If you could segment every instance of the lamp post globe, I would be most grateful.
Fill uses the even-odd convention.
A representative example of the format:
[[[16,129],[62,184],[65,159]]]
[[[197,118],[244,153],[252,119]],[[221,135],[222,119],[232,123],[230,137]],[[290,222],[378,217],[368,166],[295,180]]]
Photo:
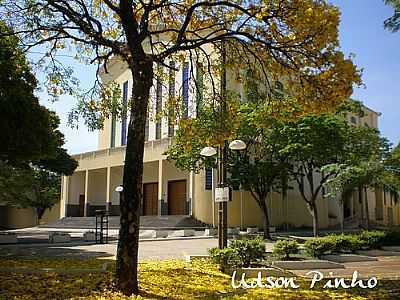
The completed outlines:
[[[204,156],[209,157],[213,156],[217,154],[217,150],[215,148],[211,147],[205,147],[201,150],[200,155]]]
[[[247,146],[246,143],[241,140],[234,140],[229,144],[229,148],[232,150],[233,150],[237,151],[246,149]]]
[[[117,192],[121,193],[123,191],[123,187],[124,186],[120,185],[116,187],[115,190]]]

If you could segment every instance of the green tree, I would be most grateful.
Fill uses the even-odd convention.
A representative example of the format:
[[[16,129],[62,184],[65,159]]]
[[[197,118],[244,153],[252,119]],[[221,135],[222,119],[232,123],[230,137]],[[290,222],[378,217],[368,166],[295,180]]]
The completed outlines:
[[[265,111],[269,106],[253,102],[241,104],[235,102],[229,104],[230,110],[224,117],[224,132],[220,132],[221,122],[211,107],[204,108],[202,114],[190,122],[190,126],[181,126],[178,130],[175,142],[166,153],[169,159],[174,161],[180,169],[198,171],[205,167],[215,167],[215,161],[200,156],[200,151],[203,147],[212,145],[217,146],[223,134],[229,140],[236,138],[243,140],[247,146],[244,151],[230,151],[227,156],[227,171],[230,175],[228,182],[232,189],[240,187],[245,190],[249,191],[264,215],[264,238],[271,239],[270,230],[270,219],[268,211],[268,203],[269,195],[274,191],[280,190],[282,178],[286,175],[290,165],[285,156],[280,155],[281,137],[279,130],[278,121],[271,117],[266,120],[265,116],[270,113]]]
[[[341,217],[341,226],[344,231],[343,203],[357,188],[360,202],[363,204],[362,215],[362,219],[366,219],[366,227],[370,228],[369,211],[369,204],[366,191],[367,187],[374,188],[380,185],[385,185],[387,175],[384,166],[382,162],[387,155],[389,150],[389,144],[387,139],[381,137],[378,130],[371,128],[350,126],[348,129],[345,155],[339,163],[325,166],[323,171],[335,172],[336,176],[331,178],[325,183],[329,191],[326,196],[339,197],[342,216]]]
[[[306,115],[295,122],[291,122],[284,126],[281,132],[282,136],[286,138],[285,145],[281,151],[281,155],[287,155],[293,163],[293,169],[292,174],[297,184],[301,197],[305,202],[313,220],[313,228],[314,236],[319,235],[319,216],[317,206],[324,184],[330,177],[335,176],[335,171],[322,172],[322,168],[326,165],[340,162],[342,157],[345,155],[346,131],[348,126],[345,120],[333,114],[322,114],[318,115],[312,114]]]
[[[289,170],[291,166],[286,156],[281,155],[282,139],[280,132],[281,126],[277,120],[272,118],[265,119],[265,113],[262,108],[262,105],[252,104],[243,104],[240,110],[240,125],[237,131],[237,137],[245,142],[247,146],[246,150],[242,153],[232,152],[229,158],[229,173],[231,174],[230,181],[235,187],[240,186],[245,190],[249,191],[261,210],[264,216],[263,228],[264,238],[271,239],[270,230],[269,202],[270,196],[273,191],[280,191],[285,194],[286,184]]]
[[[51,208],[60,201],[60,176],[55,173],[43,169],[33,168],[17,168],[7,165],[0,165],[0,195],[3,202],[16,207],[23,208],[28,208],[30,207],[35,209],[39,221],[40,221],[45,211]]]
[[[62,133],[58,130],[59,120],[55,113],[50,111],[40,104],[34,93],[37,87],[37,83],[23,52],[18,46],[18,38],[12,35],[12,32],[4,23],[0,22],[0,78],[0,138],[1,142],[0,149],[0,198],[3,203],[19,207],[35,207],[39,220],[46,209],[50,208],[59,201],[60,174],[71,175],[77,167],[77,162],[69,156],[63,147],[64,141]]]
[[[50,92],[56,95],[63,92],[73,93],[76,89],[76,82],[71,81],[71,69],[59,65],[55,55],[61,49],[76,50],[78,59],[104,66],[105,73],[110,59],[121,59],[129,69],[133,78],[132,95],[128,110],[130,117],[128,128],[125,162],[123,174],[123,195],[121,203],[121,221],[116,269],[118,286],[124,294],[138,293],[137,273],[140,206],[142,199],[142,182],[145,127],[150,91],[155,75],[153,68],[156,64],[165,66],[165,60],[169,58],[180,59],[180,63],[203,57],[205,69],[215,73],[216,60],[220,51],[222,42],[229,47],[230,64],[239,70],[250,64],[257,65],[267,84],[270,76],[288,78],[292,92],[298,92],[299,101],[311,107],[325,110],[349,97],[354,83],[360,83],[360,74],[351,61],[345,57],[338,47],[338,32],[339,10],[325,1],[303,0],[293,2],[277,1],[252,1],[248,2],[226,1],[150,1],[116,0],[2,0],[0,4],[1,17],[6,19],[15,29],[27,50],[39,45],[48,46],[42,62],[48,63],[49,76],[47,82]],[[220,99],[213,87],[211,94],[213,99]],[[210,46],[214,49],[212,54],[204,50]],[[98,96],[96,87],[94,99]],[[75,85],[71,87],[66,80]],[[309,102],[310,97],[315,101]]]
[[[393,32],[395,32],[399,30],[400,28],[400,1],[398,0],[385,0],[385,2],[387,5],[391,5],[394,9],[394,13],[392,17],[388,18],[384,23],[385,28]]]
[[[0,149],[0,160],[12,165],[28,164],[34,161],[47,160],[51,160],[59,155],[68,158],[66,152],[60,148],[64,145],[63,135],[58,131],[59,119],[55,114],[39,104],[38,98],[34,94],[37,87],[37,82],[29,67],[24,54],[18,46],[18,40],[16,36],[11,35],[12,31],[0,21],[0,68],[3,72],[0,72],[0,138],[1,142]]]

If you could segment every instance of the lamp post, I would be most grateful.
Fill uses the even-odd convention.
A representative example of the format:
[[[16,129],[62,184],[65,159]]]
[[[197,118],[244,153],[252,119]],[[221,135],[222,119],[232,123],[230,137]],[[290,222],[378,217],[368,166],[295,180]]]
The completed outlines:
[[[115,191],[119,193],[119,200],[121,204],[121,200],[123,196],[123,187],[124,186],[120,185],[116,187],[115,190]]]
[[[219,145],[217,149],[210,147],[206,147],[201,150],[200,155],[207,157],[211,157],[218,154],[217,159],[217,166],[218,164],[217,173],[218,183],[215,192],[215,201],[218,202],[218,245],[221,250],[227,246],[227,203],[229,200],[229,190],[226,185],[226,148],[224,142],[223,145]],[[240,140],[233,140],[229,145],[229,149],[236,151],[244,150],[246,148],[246,144]]]
[[[218,184],[215,193],[215,202],[218,202],[218,244],[220,249],[227,247],[227,201],[229,201],[229,188],[226,187],[226,149],[227,151],[226,140],[218,146],[218,150],[212,147],[206,147],[201,150],[200,154],[203,156],[210,157],[218,154],[217,159],[218,168],[217,169]],[[221,41],[221,63],[222,67],[221,78],[221,101],[220,109],[221,133],[224,129],[224,115],[226,111],[226,59],[225,41]],[[246,148],[246,144],[240,140],[234,140],[229,145],[230,150],[242,150]]]

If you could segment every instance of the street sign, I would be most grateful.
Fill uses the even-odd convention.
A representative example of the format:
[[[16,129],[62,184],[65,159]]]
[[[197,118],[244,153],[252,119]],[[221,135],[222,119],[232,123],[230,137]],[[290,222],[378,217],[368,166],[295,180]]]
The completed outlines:
[[[220,188],[215,188],[215,202],[228,202],[229,200],[229,187],[224,187]]]

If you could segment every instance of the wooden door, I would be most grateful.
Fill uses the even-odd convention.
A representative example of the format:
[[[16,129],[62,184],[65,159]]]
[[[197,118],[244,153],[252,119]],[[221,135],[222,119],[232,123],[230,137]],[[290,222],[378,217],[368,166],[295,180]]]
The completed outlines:
[[[186,180],[181,180],[177,181],[172,181],[168,182],[168,211],[169,215],[185,215],[186,213]]]
[[[84,216],[85,204],[85,195],[83,194],[82,193],[79,197],[79,216],[83,217]]]
[[[143,185],[143,215],[158,215],[158,183],[147,183]]]

